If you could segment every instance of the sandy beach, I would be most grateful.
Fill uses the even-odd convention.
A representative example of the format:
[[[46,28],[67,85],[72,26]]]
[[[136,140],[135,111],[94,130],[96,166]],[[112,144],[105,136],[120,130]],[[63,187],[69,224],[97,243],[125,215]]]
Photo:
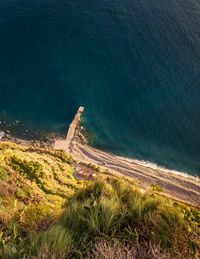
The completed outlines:
[[[150,185],[155,183],[159,184],[162,188],[162,194],[181,202],[191,205],[195,207],[200,208],[200,180],[188,175],[185,177],[181,175],[174,174],[173,172],[168,172],[157,169],[153,169],[149,167],[141,165],[131,161],[127,161],[119,157],[109,153],[98,150],[90,146],[79,141],[79,137],[75,134],[75,136],[72,140],[69,146],[66,143],[66,139],[52,139],[46,142],[21,140],[17,138],[7,137],[3,137],[2,141],[9,141],[14,142],[23,146],[28,146],[32,145],[36,143],[40,145],[40,147],[47,145],[51,146],[54,149],[62,149],[71,154],[74,158],[77,161],[94,164],[101,167],[101,169],[105,170],[109,170],[111,173],[129,176],[130,177],[145,188],[145,189],[149,189]]]
[[[81,161],[88,163],[93,163],[99,166],[103,169],[108,170],[113,173],[116,173],[128,176],[141,183],[148,189],[150,185],[156,183],[160,185],[163,189],[162,193],[174,199],[200,208],[200,181],[192,177],[186,177],[168,172],[163,171],[150,168],[137,164],[133,162],[126,161],[122,159],[117,156],[98,150],[87,145],[79,143],[78,141],[74,140],[71,145],[70,152],[76,160]]]
[[[94,148],[86,144],[84,137],[81,133],[79,125],[80,118],[77,121],[77,113],[80,117],[79,110],[78,111],[70,126],[69,131],[73,128],[73,135],[67,134],[67,139],[58,139],[54,141],[53,148],[56,149],[64,149],[66,152],[71,154],[77,161],[94,164],[100,167],[104,170],[109,170],[111,173],[125,175],[130,177],[137,182],[142,184],[145,189],[149,189],[152,184],[159,184],[162,188],[162,194],[171,198],[178,201],[183,202],[196,207],[200,208],[200,181],[199,179],[189,175],[183,175],[175,173],[175,171],[166,169],[162,170],[158,167],[156,168],[152,168],[132,161],[128,161],[112,154],[101,151]]]

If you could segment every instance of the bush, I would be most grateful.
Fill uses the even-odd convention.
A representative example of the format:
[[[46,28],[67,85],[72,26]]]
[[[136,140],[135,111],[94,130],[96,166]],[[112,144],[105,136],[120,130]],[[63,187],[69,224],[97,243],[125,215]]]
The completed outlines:
[[[5,170],[5,168],[0,165],[0,180],[5,180],[6,182],[9,178],[8,172]]]
[[[161,192],[162,191],[162,187],[158,184],[152,184],[151,187],[152,190],[156,192]]]
[[[24,189],[18,188],[15,193],[16,197],[21,198],[25,198],[26,197],[26,193],[22,190]]]
[[[36,203],[33,203],[26,208],[21,216],[21,221],[22,221],[24,225],[29,226],[37,225],[41,220],[45,218],[48,213],[49,209],[43,205],[40,205]]]
[[[102,172],[101,171],[100,167],[95,165],[95,164],[88,163],[87,166],[92,169],[98,172]]]
[[[15,156],[13,156],[10,161],[9,164],[12,168],[18,172],[23,175],[27,175],[29,179],[33,180],[35,178],[39,183],[39,178],[43,176],[42,166],[39,163],[26,161],[27,160],[22,160]]]
[[[78,179],[77,184],[84,185],[84,181],[83,180],[79,180]]]

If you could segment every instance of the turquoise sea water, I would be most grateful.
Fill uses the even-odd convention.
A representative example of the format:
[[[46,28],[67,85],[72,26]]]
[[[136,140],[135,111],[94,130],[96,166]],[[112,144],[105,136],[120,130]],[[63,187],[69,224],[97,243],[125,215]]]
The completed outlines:
[[[95,138],[91,139],[91,144],[104,150],[123,156],[154,162],[172,169],[200,175],[200,4],[199,0],[111,0],[107,1],[87,0],[45,0],[41,1],[19,0],[0,0],[0,120],[18,121],[24,124],[24,128],[30,128],[60,132],[66,131],[68,123],[72,120],[79,105],[85,106],[85,111],[83,115],[84,125],[94,133]]]

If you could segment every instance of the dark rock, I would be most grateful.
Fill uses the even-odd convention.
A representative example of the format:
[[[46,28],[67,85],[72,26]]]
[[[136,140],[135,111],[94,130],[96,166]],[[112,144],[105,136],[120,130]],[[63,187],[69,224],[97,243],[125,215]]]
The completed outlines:
[[[5,132],[1,131],[0,132],[0,139],[1,139],[5,136]]]

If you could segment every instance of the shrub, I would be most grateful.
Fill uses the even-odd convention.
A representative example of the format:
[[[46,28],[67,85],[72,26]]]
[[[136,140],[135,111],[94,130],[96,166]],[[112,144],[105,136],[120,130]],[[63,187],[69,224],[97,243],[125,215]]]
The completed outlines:
[[[18,188],[15,193],[16,197],[21,198],[22,198],[26,197],[26,193],[22,190],[24,189]]]
[[[152,184],[151,187],[152,190],[156,192],[161,192],[162,191],[162,187],[158,184]]]
[[[48,213],[48,208],[43,205],[40,205],[36,203],[32,203],[34,204],[29,205],[23,212],[21,216],[21,221],[25,224],[23,225],[30,226],[37,225],[41,220],[45,218]]]
[[[95,164],[88,163],[87,166],[90,168],[99,172],[101,172],[101,171],[100,167],[95,165]]]
[[[39,163],[35,162],[31,162],[24,160],[22,160],[15,156],[13,156],[10,161],[9,164],[13,169],[17,171],[23,175],[27,175],[29,179],[33,180],[35,178],[38,182],[39,180],[39,178],[43,176],[42,166]]]
[[[174,253],[185,255],[185,256],[190,252],[188,244],[190,235],[189,234],[189,229],[184,217],[183,213],[172,205],[167,205],[169,206],[162,206],[160,209],[159,214],[155,215],[156,221],[156,222],[154,230],[154,236],[155,238],[162,246],[170,248],[174,251]]]
[[[8,172],[5,170],[5,168],[0,165],[0,180],[5,180],[6,182],[9,178]]]
[[[77,184],[83,185],[84,183],[84,181],[83,180],[79,180],[78,179]]]
[[[175,205],[176,206],[180,208],[184,214],[184,217],[188,222],[196,225],[200,228],[200,211],[197,210],[193,208],[187,206],[183,204],[174,203]]]

